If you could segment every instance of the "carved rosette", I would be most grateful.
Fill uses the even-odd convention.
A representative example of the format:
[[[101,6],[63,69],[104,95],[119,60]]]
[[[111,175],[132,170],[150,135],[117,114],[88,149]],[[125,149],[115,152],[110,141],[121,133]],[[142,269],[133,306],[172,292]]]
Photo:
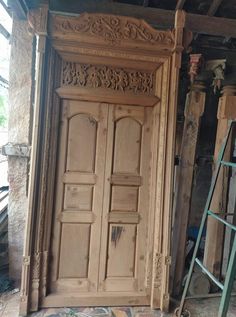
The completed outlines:
[[[154,29],[144,21],[128,17],[122,17],[113,15],[97,14],[89,14],[85,13],[77,17],[71,18],[60,16],[53,16],[52,33],[62,33],[65,35],[77,34],[75,35],[86,35],[102,39],[106,42],[115,45],[120,44],[124,41],[132,41],[153,44],[168,46],[173,46],[175,41],[174,32],[169,30],[165,31],[159,31]]]
[[[108,66],[81,64],[70,62],[64,62],[63,66],[62,85],[65,86],[69,86],[91,88],[99,88],[110,89],[115,91],[124,92],[130,92],[136,94],[143,94],[147,95],[154,94],[154,77],[152,72],[139,71],[135,70],[120,68],[116,68]]]

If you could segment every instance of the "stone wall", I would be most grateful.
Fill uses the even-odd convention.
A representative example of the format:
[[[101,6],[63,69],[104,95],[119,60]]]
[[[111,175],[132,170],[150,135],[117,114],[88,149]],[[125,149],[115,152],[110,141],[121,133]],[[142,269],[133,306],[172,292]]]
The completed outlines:
[[[29,144],[31,132],[31,110],[32,66],[33,42],[33,36],[29,34],[27,21],[21,21],[14,17],[13,22],[12,36],[11,41],[12,46],[10,64],[9,91],[10,108],[9,111],[9,142],[15,144]],[[23,157],[17,157],[9,156],[9,170],[8,174],[10,190],[9,197],[9,251],[10,277],[14,279],[18,285],[20,280],[24,238],[25,221],[26,217],[28,200],[27,197],[28,170],[28,159]]]

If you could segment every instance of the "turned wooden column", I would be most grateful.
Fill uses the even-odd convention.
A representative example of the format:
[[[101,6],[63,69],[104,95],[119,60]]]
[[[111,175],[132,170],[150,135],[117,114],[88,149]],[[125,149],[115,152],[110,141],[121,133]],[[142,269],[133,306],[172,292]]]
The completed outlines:
[[[205,90],[205,86],[203,82],[194,82],[191,87],[190,91],[187,95],[185,107],[185,120],[182,141],[180,155],[179,175],[177,192],[175,206],[175,219],[173,233],[173,244],[172,246],[174,283],[173,292],[175,296],[180,292],[182,279],[183,277],[185,262],[185,251],[188,222],[189,220],[189,214],[191,199],[192,185],[196,152],[196,148],[201,116],[204,112],[206,95]]]
[[[210,217],[209,216],[207,224],[207,231],[205,247],[204,260],[204,264],[216,277],[220,276],[222,260],[223,245],[224,231],[224,226],[219,222]],[[223,96],[219,99],[218,116],[218,122],[216,139],[214,155],[214,161],[216,165],[216,163],[222,144],[227,132],[228,127],[228,123],[230,119],[236,119],[236,85],[231,85],[223,87]],[[223,213],[227,212],[227,202],[228,180],[228,174],[225,169],[222,167],[218,177],[218,180],[216,185],[212,202],[210,209],[217,213]],[[224,160],[230,160],[230,152],[227,148],[225,155]]]

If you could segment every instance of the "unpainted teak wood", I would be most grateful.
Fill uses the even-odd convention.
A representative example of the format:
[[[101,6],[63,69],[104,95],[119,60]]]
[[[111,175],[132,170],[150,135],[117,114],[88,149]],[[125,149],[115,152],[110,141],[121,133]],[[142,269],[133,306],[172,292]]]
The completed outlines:
[[[125,289],[139,292],[145,289],[144,285],[146,250],[146,240],[141,238],[147,234],[146,232],[147,228],[148,207],[149,201],[148,196],[149,171],[145,166],[149,161],[148,156],[151,151],[145,151],[145,147],[151,146],[148,137],[145,141],[143,138],[152,131],[149,122],[151,118],[151,111],[143,107],[134,107],[115,105],[109,108],[108,129],[107,164],[105,180],[104,208],[103,219],[103,225],[101,249],[100,280],[100,291],[121,291]],[[130,175],[136,175],[142,177],[142,183],[137,186],[131,184],[127,187],[126,178]],[[122,203],[120,210],[116,212],[116,218],[114,218],[114,203],[110,204],[111,201],[116,201],[117,198]],[[130,203],[129,192],[134,196],[134,212],[130,212]],[[114,176],[119,174],[119,182],[117,186]],[[141,202],[147,204],[146,208],[141,206]],[[124,261],[127,265],[125,270],[123,269]],[[120,280],[116,280],[119,273]],[[146,199],[142,196],[146,194]],[[117,223],[112,222],[116,219]],[[126,262],[123,258],[127,258]]]
[[[28,224],[27,233],[36,232],[36,240],[32,242],[32,235],[28,236],[23,276],[23,298],[22,309],[25,315],[29,309],[37,310],[39,306],[118,305],[146,305],[167,310],[169,303],[170,229],[171,214],[175,125],[178,76],[181,59],[184,19],[184,13],[177,11],[175,31],[156,30],[142,21],[132,18],[93,14],[74,18],[68,16],[57,19],[64,23],[51,26],[57,20],[50,14],[50,27],[47,22],[47,8],[43,7],[35,14],[30,15],[31,25],[39,36],[44,39],[48,29],[50,34],[47,42],[54,52],[51,56],[51,62],[43,67],[44,76],[39,79],[39,86],[46,87],[43,78],[50,78],[45,106],[51,108],[45,128],[37,118],[36,127],[40,127],[39,132],[46,140],[35,150],[45,154],[46,161],[42,161],[42,173],[37,174],[34,181],[39,189],[40,199],[48,208],[33,200],[32,209],[36,211]],[[112,28],[113,46],[102,29],[113,20],[120,21],[120,32]],[[126,29],[127,21],[133,26],[141,25],[145,32],[136,32],[128,42]],[[102,28],[95,29],[89,24],[89,29],[83,27],[82,19],[92,19],[101,23]],[[78,52],[82,59],[72,59]],[[127,265],[123,266],[122,257],[126,257]],[[146,61],[141,67],[136,65],[141,61]],[[126,41],[119,41],[121,35]],[[72,262],[67,265],[68,257]],[[109,60],[106,66],[106,56]]]
[[[205,104],[205,99],[206,93],[203,91],[196,91],[193,86],[186,98],[185,111],[185,119],[180,154],[180,161],[178,175],[178,185],[175,204],[174,206],[175,210],[175,217],[173,225],[173,241],[172,248],[173,252],[172,263],[172,272],[174,280],[173,285],[173,292],[175,296],[180,293],[185,263],[185,254],[186,244],[187,228],[188,224],[192,189],[192,185],[194,170],[197,143],[200,124],[200,119],[204,112]]]
[[[66,278],[82,278],[87,280],[87,291],[92,290],[97,288],[97,282],[99,251],[99,237],[101,230],[101,219],[103,188],[103,180],[106,140],[106,134],[103,132],[106,131],[108,106],[106,104],[78,102],[72,101],[64,101],[62,111],[61,135],[60,144],[60,157],[58,165],[58,175],[56,197],[56,215],[54,219],[53,259],[51,275],[51,289],[59,293],[62,286],[65,291],[66,285]],[[79,205],[75,206],[73,210],[74,218],[70,208],[63,209],[65,197],[64,192],[65,186],[79,186],[80,188],[87,189],[87,185],[93,186],[93,193],[90,197],[89,205],[93,206],[91,210],[81,212]],[[67,249],[71,249],[70,265],[67,264],[68,258],[66,255]],[[83,266],[84,276],[78,276],[78,267]],[[74,176],[73,183],[69,183],[70,179],[65,176],[69,173]],[[70,211],[70,224],[67,224],[67,215]],[[69,235],[78,232],[76,240]],[[80,255],[88,252],[86,260]],[[78,236],[80,231],[85,233],[84,236]],[[81,246],[75,241],[83,240]],[[89,144],[83,151],[86,140]],[[82,172],[84,179],[79,177]],[[77,291],[81,288],[78,283]],[[94,181],[90,178],[94,175]],[[64,236],[66,231],[68,235]],[[86,106],[86,114],[84,111]],[[93,213],[94,217],[90,217]]]

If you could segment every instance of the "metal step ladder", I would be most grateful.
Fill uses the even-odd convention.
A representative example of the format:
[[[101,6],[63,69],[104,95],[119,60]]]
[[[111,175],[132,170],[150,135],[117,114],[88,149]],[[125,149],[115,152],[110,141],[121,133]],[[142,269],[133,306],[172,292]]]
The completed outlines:
[[[228,162],[223,160],[225,152],[232,129],[233,125],[236,125],[236,121],[229,121],[229,125],[226,137],[222,145],[218,158],[215,171],[212,180],[208,196],[204,210],[195,247],[194,250],[192,259],[182,296],[179,308],[175,312],[176,316],[181,317],[181,316],[186,317],[190,316],[190,312],[184,309],[185,302],[188,298],[187,299],[187,294],[191,280],[195,264],[197,264],[202,270],[222,291],[221,299],[219,308],[218,313],[218,317],[226,317],[228,311],[230,299],[231,294],[236,273],[236,226],[232,225],[215,213],[210,208],[221,166],[236,167],[236,163]],[[197,254],[200,244],[204,228],[208,217],[212,217],[234,231],[234,238],[232,248],[229,259],[228,266],[225,279],[225,283],[223,284],[209,271],[197,257]]]

